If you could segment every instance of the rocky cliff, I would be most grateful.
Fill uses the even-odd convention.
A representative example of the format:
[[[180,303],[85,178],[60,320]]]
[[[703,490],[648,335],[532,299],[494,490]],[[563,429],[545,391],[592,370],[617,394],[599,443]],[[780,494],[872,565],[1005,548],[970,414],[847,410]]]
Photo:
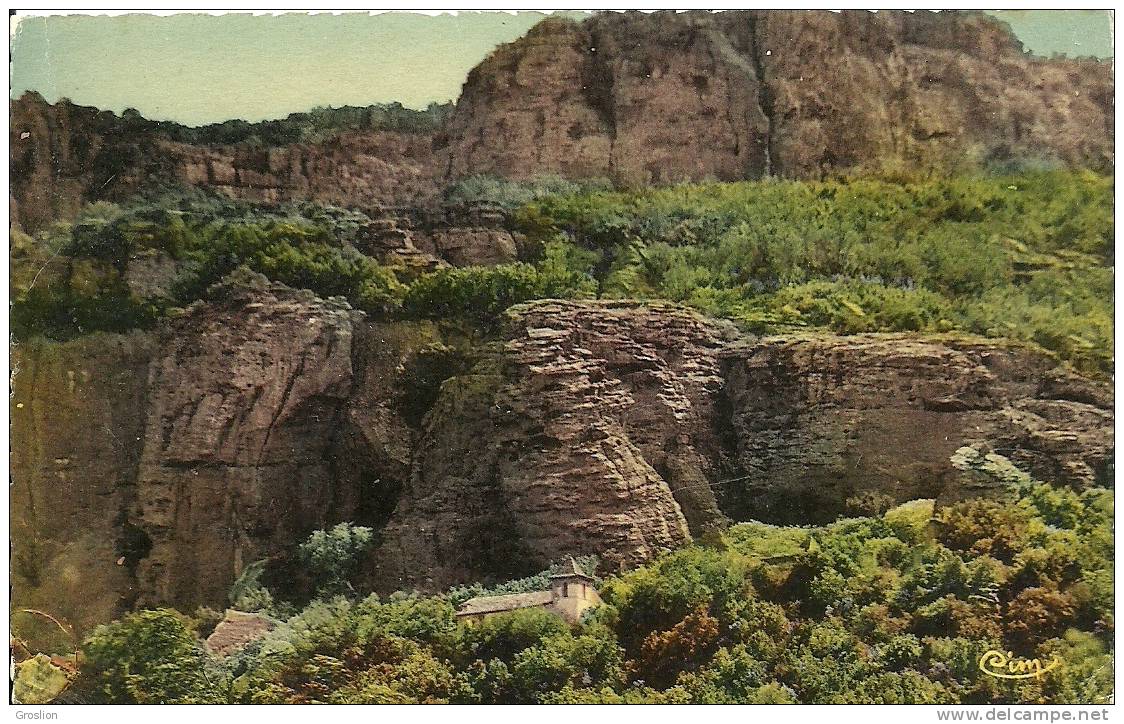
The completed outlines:
[[[297,200],[310,200],[362,209],[427,204],[440,188],[430,134],[378,131],[342,133],[324,142],[267,147],[248,145],[195,145],[168,140],[156,126],[143,123],[127,126],[113,114],[63,101],[50,105],[37,95],[28,93],[10,104],[10,221],[31,233],[55,219],[72,217],[83,203],[97,199],[118,200],[162,182],[202,187],[233,198],[266,203]]]
[[[926,165],[1021,157],[1108,170],[1113,160],[1113,81],[1109,62],[1031,58],[1000,22],[976,12],[734,11],[718,13],[601,13],[581,23],[549,18],[516,42],[498,48],[469,74],[453,116],[438,134],[351,130],[321,144],[201,146],[175,142],[157,128],[65,102],[50,105],[31,93],[12,104],[10,124],[11,218],[29,232],[74,214],[83,201],[121,198],[158,180],[205,187],[230,196],[263,202],[308,199],[352,207],[431,207],[445,184],[467,175],[603,177],[625,184],[664,183],[692,179],[738,180],[770,174],[805,178],[858,166]]]
[[[524,575],[541,570],[562,554],[600,554],[611,567],[642,563],[662,548],[675,547],[723,518],[707,482],[716,478],[720,458],[715,405],[722,386],[716,352],[734,336],[732,330],[673,308],[644,310],[631,304],[550,302],[514,308],[507,338],[468,373],[445,380],[434,408],[427,414],[401,501],[385,529],[373,582],[385,591],[403,587],[441,588],[451,582]]]
[[[712,178],[732,180],[762,176],[816,177],[830,170],[862,166],[941,163],[971,155],[1000,159],[1023,154],[1104,169],[1112,163],[1113,81],[1109,63],[1031,58],[1002,24],[979,13],[775,11],[603,14],[580,23],[550,18],[518,41],[502,46],[471,72],[448,128],[450,177],[481,173],[524,178],[549,172],[576,177],[601,176],[629,185]]]
[[[454,583],[538,571],[561,554],[598,554],[609,569],[631,566],[729,519],[803,524],[829,521],[847,512],[846,500],[866,491],[900,501],[924,497],[943,501],[996,492],[952,466],[949,458],[963,445],[998,451],[1044,479],[1072,485],[1111,484],[1113,416],[1110,388],[1063,371],[1045,355],[1026,348],[954,338],[925,340],[890,334],[745,339],[728,327],[680,309],[627,302],[544,302],[513,308],[505,344],[492,350],[471,373],[448,379],[426,420],[403,495],[384,532],[371,583],[385,590],[415,586],[435,590]]]
[[[953,338],[934,341],[880,333],[847,337],[821,336],[765,338],[723,354],[723,367],[738,477],[717,491],[727,513],[740,520],[749,517],[789,523],[824,522],[840,515],[848,498],[864,490],[886,494],[895,499],[936,498],[941,502],[986,492],[948,463],[961,446],[979,445],[1002,454],[1042,479],[1074,485],[1112,485],[1112,405],[1110,389],[1061,370],[1047,356],[1022,347]]]
[[[247,275],[226,282],[155,334],[97,335],[61,344],[37,342],[16,348],[12,403],[12,518],[16,602],[64,610],[82,627],[137,603],[222,606],[228,586],[247,564],[263,558],[284,559],[307,532],[344,519],[379,528],[381,541],[366,570],[371,587],[439,589],[457,582],[504,579],[539,570],[562,555],[598,554],[608,570],[636,564],[731,520],[823,521],[844,513],[848,497],[873,490],[896,500],[929,496],[944,500],[989,493],[948,461],[965,444],[998,451],[1045,479],[1078,486],[1111,481],[1113,404],[1109,387],[1066,373],[1041,352],[991,342],[878,335],[751,338],[677,307],[623,302],[538,302],[513,308],[502,339],[458,354],[429,323],[368,323],[345,305]]]
[[[141,530],[129,524],[128,511],[135,505],[137,473],[148,405],[147,370],[156,346],[147,334],[125,335],[96,334],[63,344],[36,341],[12,347],[10,421],[11,581],[15,604],[57,613],[80,629],[109,620],[136,601],[135,570],[148,548]]]
[[[194,305],[162,330],[158,352],[150,366],[144,444],[138,468],[136,522],[151,542],[151,549],[137,571],[142,605],[171,601],[183,604],[220,603],[230,583],[247,564],[273,554],[329,520],[352,517],[356,503],[352,491],[339,489],[327,452],[352,387],[351,353],[353,313],[346,304],[267,283],[263,277],[247,275],[245,282],[231,281],[211,289],[212,303]]]

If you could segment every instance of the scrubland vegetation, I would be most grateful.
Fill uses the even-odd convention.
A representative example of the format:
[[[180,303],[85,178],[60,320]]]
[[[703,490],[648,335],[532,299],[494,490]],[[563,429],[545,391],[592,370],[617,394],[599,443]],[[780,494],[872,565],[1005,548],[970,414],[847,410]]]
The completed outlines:
[[[381,265],[353,248],[357,231],[367,219],[361,213],[307,204],[263,208],[178,191],[122,206],[94,204],[72,225],[58,224],[41,243],[64,254],[104,262],[92,282],[17,290],[12,322],[18,335],[41,333],[62,338],[98,329],[116,330],[149,325],[168,310],[204,296],[208,286],[241,264],[287,284],[349,299],[354,306],[375,315],[426,317],[493,330],[509,305],[545,296],[668,299],[737,322],[751,332],[768,333],[802,326],[848,333],[873,331],[966,332],[1039,344],[1088,375],[1108,375],[1112,359],[1113,216],[1111,179],[1088,172],[1042,171],[1000,176],[983,174],[943,179],[858,178],[817,182],[777,181],[683,185],[629,192],[553,179],[521,184],[482,178],[467,179],[446,192],[449,201],[495,203],[509,210],[509,226],[527,236],[525,258],[518,263],[489,267],[441,270],[425,275]],[[122,279],[127,258],[148,248],[163,251],[182,263],[182,278],[166,297],[141,299],[129,293]]]
[[[1111,491],[1058,489],[1015,474],[1006,500],[973,500],[934,510],[932,501],[912,501],[874,517],[844,519],[820,528],[780,527],[752,522],[735,525],[718,538],[665,554],[651,564],[598,582],[605,603],[573,627],[541,609],[498,615],[472,626],[455,621],[455,605],[484,591],[479,585],[429,597],[404,592],[384,598],[341,588],[369,534],[345,525],[316,534],[301,546],[301,555],[324,576],[320,596],[298,610],[278,597],[257,595],[255,608],[278,618],[277,628],[241,652],[221,661],[205,652],[200,640],[214,625],[219,614],[203,609],[190,616],[166,609],[139,611],[93,631],[83,644],[81,673],[68,697],[90,702],[315,702],[358,703],[461,702],[872,703],[1105,702],[1113,689],[1113,497]],[[987,651],[1010,652],[1050,668],[1043,676],[1009,681],[981,671],[980,660]],[[546,575],[506,584],[488,594],[544,588]],[[244,584],[231,596],[246,596]]]
[[[230,593],[232,605],[273,617],[279,625],[263,639],[223,661],[204,651],[202,640],[218,620],[215,611],[144,610],[92,631],[82,644],[80,674],[66,696],[90,702],[883,702],[888,703],[1103,702],[1112,694],[1113,546],[1111,491],[1058,489],[1014,474],[1008,500],[974,500],[935,510],[927,500],[813,529],[749,523],[599,582],[606,603],[574,627],[544,612],[523,611],[465,627],[453,617],[456,604],[485,590],[479,585],[428,597],[405,591],[383,599],[354,587],[350,579],[371,540],[371,530],[346,526],[318,533],[298,553],[321,578],[311,603],[264,587],[253,565]],[[357,250],[364,214],[311,204],[259,207],[177,190],[119,205],[99,203],[34,239],[15,233],[13,249],[34,259],[35,279],[12,278],[12,324],[17,338],[41,334],[61,340],[98,330],[142,328],[208,294],[208,288],[240,265],[323,296],[341,296],[376,318],[428,318],[492,335],[510,305],[540,297],[670,299],[761,334],[803,328],[856,332],[974,333],[1040,345],[1088,376],[1112,373],[1113,219],[1111,178],[1085,172],[1039,171],[936,179],[880,178],[699,184],[633,191],[549,179],[524,185],[476,177],[447,190],[449,201],[498,203],[527,242],[518,263],[427,272],[382,265]],[[126,283],[130,258],[159,253],[176,262],[178,277],[161,292],[141,297]],[[1058,664],[1043,676],[1007,681],[982,672],[979,659],[990,650]],[[504,584],[496,593],[541,588],[541,577]]]

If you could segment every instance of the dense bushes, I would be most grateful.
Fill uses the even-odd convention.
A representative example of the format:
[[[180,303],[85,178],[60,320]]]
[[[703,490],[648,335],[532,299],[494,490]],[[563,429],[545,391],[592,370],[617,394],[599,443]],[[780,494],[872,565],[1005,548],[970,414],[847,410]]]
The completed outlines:
[[[357,702],[976,703],[1104,703],[1113,692],[1113,495],[1106,489],[1075,491],[1036,483],[1019,474],[1007,500],[972,500],[934,511],[933,501],[913,501],[876,517],[844,519],[820,528],[777,527],[756,522],[734,525],[718,540],[668,553],[650,564],[599,583],[605,603],[573,626],[542,610],[519,611],[467,625],[456,622],[453,606],[482,589],[458,589],[444,596],[339,597],[314,601],[296,615],[287,615],[264,639],[222,663],[204,657],[183,618],[169,611],[139,612],[94,632],[85,644],[81,683],[103,701]],[[1006,681],[981,672],[979,661],[989,649],[1060,664],[1039,678]],[[486,593],[501,593],[545,587],[547,572]],[[991,468],[1006,462],[992,455]]]
[[[624,193],[557,179],[525,183],[473,177],[448,190],[450,202],[490,201],[512,210],[510,223],[530,237],[525,249],[541,252],[521,263],[485,268],[445,269],[421,276],[382,266],[353,249],[367,218],[359,212],[308,204],[262,207],[185,192],[168,193],[123,209],[101,204],[91,207],[65,234],[64,253],[75,258],[93,258],[120,273],[137,250],[158,249],[183,263],[181,283],[166,304],[183,304],[202,296],[207,286],[242,263],[276,280],[325,295],[341,295],[369,313],[456,321],[492,333],[510,305],[542,297],[605,297],[673,300],[736,321],[758,333],[810,326],[848,333],[873,331],[968,332],[1038,343],[1087,374],[1108,374],[1113,360],[1112,180],[1092,173],[1053,171],[1002,177],[966,177],[912,182],[863,178],[818,182],[774,181],[685,185]],[[68,315],[90,328],[119,328],[135,315],[141,324],[151,320],[138,306],[154,301],[114,294],[16,298],[21,329],[61,334]]]
[[[225,700],[228,680],[224,671],[204,653],[199,642],[183,617],[173,611],[159,609],[137,612],[111,624],[99,627],[84,641],[81,688],[91,701],[97,703],[220,703]]]
[[[541,298],[577,298],[594,296],[596,284],[588,274],[568,268],[564,258],[566,251],[562,245],[548,245],[545,261],[537,266],[521,263],[491,267],[473,267],[458,269],[442,269],[422,277],[412,284],[405,296],[403,307],[406,313],[425,318],[466,320],[478,327],[490,330],[501,321],[503,311],[515,304]]]
[[[33,288],[15,294],[13,316],[19,336],[42,334],[62,339],[98,330],[118,331],[151,324],[165,309],[204,298],[209,287],[242,265],[292,287],[309,289],[324,297],[343,296],[356,308],[378,316],[402,315],[459,322],[488,331],[494,330],[510,305],[544,297],[593,297],[597,285],[587,270],[577,269],[583,254],[569,244],[547,243],[540,263],[439,270],[416,279],[413,272],[384,266],[353,248],[359,227],[370,220],[360,213],[309,204],[266,208],[189,193],[169,193],[127,208],[101,203],[88,207],[73,225],[59,225],[42,244],[61,249],[63,259],[82,260],[99,268],[98,286]],[[179,277],[154,297],[142,298],[125,284],[124,274],[133,259],[153,251],[176,262]]]
[[[12,305],[10,320],[12,333],[18,338],[28,338],[35,335],[45,335],[58,340],[64,340],[98,331],[123,332],[133,329],[150,327],[162,313],[158,306],[135,298],[118,280],[101,284],[93,291],[78,291],[71,288],[33,288],[21,296],[17,303]]]
[[[1112,179],[1089,173],[1054,171],[1003,177],[987,176],[904,182],[864,178],[819,182],[774,181],[689,185],[630,192],[595,191],[538,197],[515,212],[516,224],[534,239],[566,238],[595,253],[601,295],[672,299],[763,331],[791,325],[825,327],[842,332],[959,330],[1036,342],[1087,372],[1108,373],[1112,358]]]

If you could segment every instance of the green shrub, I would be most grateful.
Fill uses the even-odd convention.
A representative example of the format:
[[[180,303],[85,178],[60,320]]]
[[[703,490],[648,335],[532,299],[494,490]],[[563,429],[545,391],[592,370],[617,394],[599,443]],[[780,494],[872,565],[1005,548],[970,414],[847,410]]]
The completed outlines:
[[[464,320],[475,326],[494,330],[501,324],[503,312],[512,305],[536,299],[549,298],[579,298],[592,296],[596,286],[592,278],[567,269],[547,267],[542,270],[525,263],[490,267],[476,267],[443,269],[421,277],[411,285],[405,296],[403,307],[407,314],[422,318]]]
[[[156,609],[133,613],[114,623],[97,627],[83,643],[82,685],[92,701],[103,703],[223,703],[228,682],[220,669],[213,665],[201,649],[199,643],[181,615],[168,609]]]
[[[27,339],[33,336],[42,335],[62,341],[98,331],[120,332],[151,327],[161,315],[162,309],[160,305],[140,300],[130,293],[124,285],[116,281],[98,282],[95,289],[81,292],[70,288],[66,289],[34,287],[12,303],[10,315],[11,331],[18,339]]]
[[[140,250],[157,250],[183,262],[186,271],[175,300],[180,306],[203,297],[207,288],[240,264],[320,296],[339,295],[371,314],[395,315],[404,299],[409,316],[457,321],[490,334],[496,331],[508,306],[540,298],[620,297],[675,300],[764,334],[796,327],[824,328],[843,333],[886,331],[945,332],[957,330],[1037,344],[1089,375],[1107,376],[1113,367],[1113,251],[1112,178],[1088,172],[1041,170],[1002,176],[972,174],[920,180],[905,173],[826,180],[690,184],[625,192],[552,177],[522,183],[476,176],[448,189],[448,201],[495,203],[511,211],[509,224],[529,235],[534,262],[483,269],[447,269],[423,276],[408,287],[389,270],[353,249],[370,219],[360,212],[308,203],[263,206],[209,196],[197,191],[156,189],[146,198],[121,205],[90,205],[65,233],[65,254],[98,259],[122,272],[129,257]],[[45,328],[58,335],[144,322],[136,304],[106,297],[100,301],[16,299],[26,334]]]
[[[683,185],[630,192],[598,191],[542,196],[513,213],[516,225],[534,238],[565,236],[601,257],[592,266],[605,296],[670,299],[692,305],[709,314],[732,318],[760,333],[795,326],[825,327],[840,332],[962,330],[1038,343],[1090,374],[1107,374],[1112,365],[1112,178],[1091,173],[1053,170],[1006,176],[967,175],[924,180],[860,177],[818,182],[776,181]]]
[[[374,542],[373,532],[371,528],[353,525],[349,523],[340,523],[330,529],[314,531],[307,540],[301,543],[298,550],[300,558],[308,567],[318,582],[321,591],[331,593],[351,590],[350,579],[355,573],[362,557]]]
[[[511,662],[517,654],[550,638],[568,634],[568,628],[563,620],[554,614],[538,608],[531,608],[488,617],[478,623],[461,625],[457,631],[456,656],[461,663],[468,664],[475,660],[487,662],[493,659]]]

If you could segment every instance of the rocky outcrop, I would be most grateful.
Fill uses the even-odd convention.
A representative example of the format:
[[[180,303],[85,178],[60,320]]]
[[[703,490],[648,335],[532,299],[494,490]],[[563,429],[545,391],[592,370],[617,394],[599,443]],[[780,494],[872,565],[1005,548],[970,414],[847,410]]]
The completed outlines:
[[[295,291],[249,274],[212,289],[213,302],[195,304],[163,330],[161,348],[149,371],[147,426],[138,472],[135,523],[151,541],[151,550],[137,570],[142,603],[189,606],[222,602],[230,583],[245,565],[278,553],[330,520],[350,517],[354,503],[344,491],[338,491],[327,454],[352,385],[352,311],[344,301],[320,300],[309,292]]]
[[[426,417],[403,498],[384,530],[373,582],[384,591],[403,587],[440,588],[450,583],[534,573],[562,555],[599,554],[610,568],[649,561],[660,549],[675,547],[722,518],[708,485],[716,476],[717,431],[713,430],[715,398],[721,387],[716,353],[734,332],[677,309],[608,302],[545,302],[513,308],[508,339],[468,374],[446,380],[435,406]]]
[[[10,499],[11,585],[13,607],[51,611],[82,631],[118,616],[135,602],[137,594],[133,581],[134,569],[149,550],[143,532],[126,522],[136,500],[135,480],[146,425],[148,364],[155,350],[154,340],[145,333],[125,335],[97,334],[60,344],[37,340],[11,347],[10,444]]]
[[[233,198],[265,203],[307,200],[356,208],[423,205],[438,193],[440,165],[434,160],[431,135],[382,131],[346,132],[324,142],[268,147],[245,145],[192,145],[168,140],[155,125],[140,119],[130,127],[111,113],[62,101],[49,105],[38,94],[28,93],[10,104],[10,210],[12,224],[30,233],[43,228],[53,220],[73,218],[83,203],[98,200],[119,200],[157,183],[174,183],[202,187]]]
[[[754,518],[789,523],[826,522],[844,511],[847,498],[864,491],[874,491],[898,500],[937,498],[939,502],[985,493],[950,464],[950,456],[961,446],[981,445],[1006,456],[1041,479],[1078,486],[1111,484],[1113,413],[1109,388],[1060,371],[1045,354],[993,342],[957,340],[923,340],[906,336],[881,334],[846,337],[824,336],[766,338],[724,354],[723,366],[739,475],[718,490],[724,509],[736,519]]]
[[[448,265],[444,260],[435,255],[438,250],[425,238],[420,246],[415,243],[416,237],[412,230],[410,220],[381,207],[369,207],[365,213],[372,219],[357,230],[356,247],[360,252],[377,259],[381,263],[398,267],[414,274],[428,272]]]
[[[76,106],[68,102],[49,104],[36,94],[29,93],[10,103],[9,147],[10,173],[10,223],[29,232],[37,231],[56,219],[73,218],[83,203],[98,198],[109,198],[134,192],[140,181],[156,171],[150,152],[154,144],[147,138],[119,138],[103,133],[98,119],[106,115],[93,108]]]
[[[607,178],[626,184],[663,183],[682,180],[755,178],[767,173],[801,179],[856,166],[939,164],[982,155],[1002,159],[1023,153],[1106,170],[1113,164],[1113,82],[1110,63],[1030,58],[1002,23],[978,13],[775,11],[602,14],[581,23],[549,18],[518,41],[501,47],[471,72],[448,128],[450,177],[484,173],[523,178],[541,174]]]
[[[426,202],[437,192],[437,183],[431,136],[424,134],[373,131],[344,133],[324,143],[298,144],[268,148],[240,146],[198,146],[163,141],[158,148],[167,156],[172,167],[172,178],[185,184],[209,188],[233,198],[269,203],[296,200],[311,200],[329,204],[361,208],[379,205],[402,206]]]
[[[1000,452],[1041,478],[1071,485],[1110,484],[1112,411],[1109,388],[1062,371],[1045,354],[992,342],[876,335],[742,339],[730,328],[676,308],[624,302],[550,302],[514,307],[507,340],[470,373],[447,380],[421,434],[402,499],[386,527],[372,582],[388,590],[414,586],[436,590],[453,583],[531,573],[559,556],[597,553],[610,568],[632,565],[728,519],[801,523],[829,521],[848,511],[847,500],[869,490],[899,501],[928,496],[943,500],[992,493],[949,462],[957,448],[973,444]]]
[[[949,460],[963,446],[998,452],[1042,479],[1075,486],[1110,485],[1113,454],[1112,388],[1068,373],[1042,352],[989,340],[892,335],[745,337],[732,327],[671,305],[618,301],[542,301],[513,307],[501,339],[481,345],[445,338],[436,324],[364,321],[342,301],[322,300],[249,274],[226,282],[154,335],[96,335],[64,344],[35,343],[14,348],[12,500],[14,601],[57,612],[81,626],[107,619],[135,603],[222,607],[230,585],[244,567],[263,558],[286,558],[309,531],[346,519],[379,530],[379,544],[364,569],[368,588],[439,590],[456,583],[499,580],[536,572],[563,556],[597,554],[607,570],[635,565],[734,519],[808,524],[849,513],[848,499],[870,490],[898,501],[923,496],[943,501],[995,492]]]
[[[728,181],[762,175],[769,120],[760,111],[758,78],[748,57],[731,46],[714,16],[662,14],[656,18],[639,14],[610,14],[580,24],[560,19],[545,20],[517,42],[499,47],[470,73],[449,126],[449,176],[456,177],[482,173],[525,178],[543,174],[602,178],[639,183],[711,176]]]
[[[424,224],[426,231],[421,237],[423,246],[454,266],[493,265],[515,261],[526,249],[526,238],[520,233],[510,231],[508,227],[508,214],[503,208],[492,204],[478,202],[463,204],[448,204],[435,213],[427,214]]]
[[[1107,170],[1113,167],[1113,81],[1110,63],[1028,57],[1003,23],[977,13],[875,12],[816,13],[793,11],[756,13],[753,17],[754,36],[763,79],[769,90],[766,106],[771,120],[771,163],[780,175],[799,178],[814,177],[831,169],[896,163],[909,166],[955,164],[966,158],[994,157],[998,161],[1021,156]]]
[[[157,333],[98,334],[63,344],[37,340],[13,347],[11,429],[13,588],[15,604],[55,612],[81,631],[115,617],[135,604],[223,607],[231,582],[247,565],[264,558],[285,557],[310,530],[346,519],[378,524],[389,516],[409,469],[415,424],[401,399],[409,384],[409,357],[439,339],[429,323],[366,323],[342,301],[322,299],[242,273],[211,290],[209,301],[197,303]]]

